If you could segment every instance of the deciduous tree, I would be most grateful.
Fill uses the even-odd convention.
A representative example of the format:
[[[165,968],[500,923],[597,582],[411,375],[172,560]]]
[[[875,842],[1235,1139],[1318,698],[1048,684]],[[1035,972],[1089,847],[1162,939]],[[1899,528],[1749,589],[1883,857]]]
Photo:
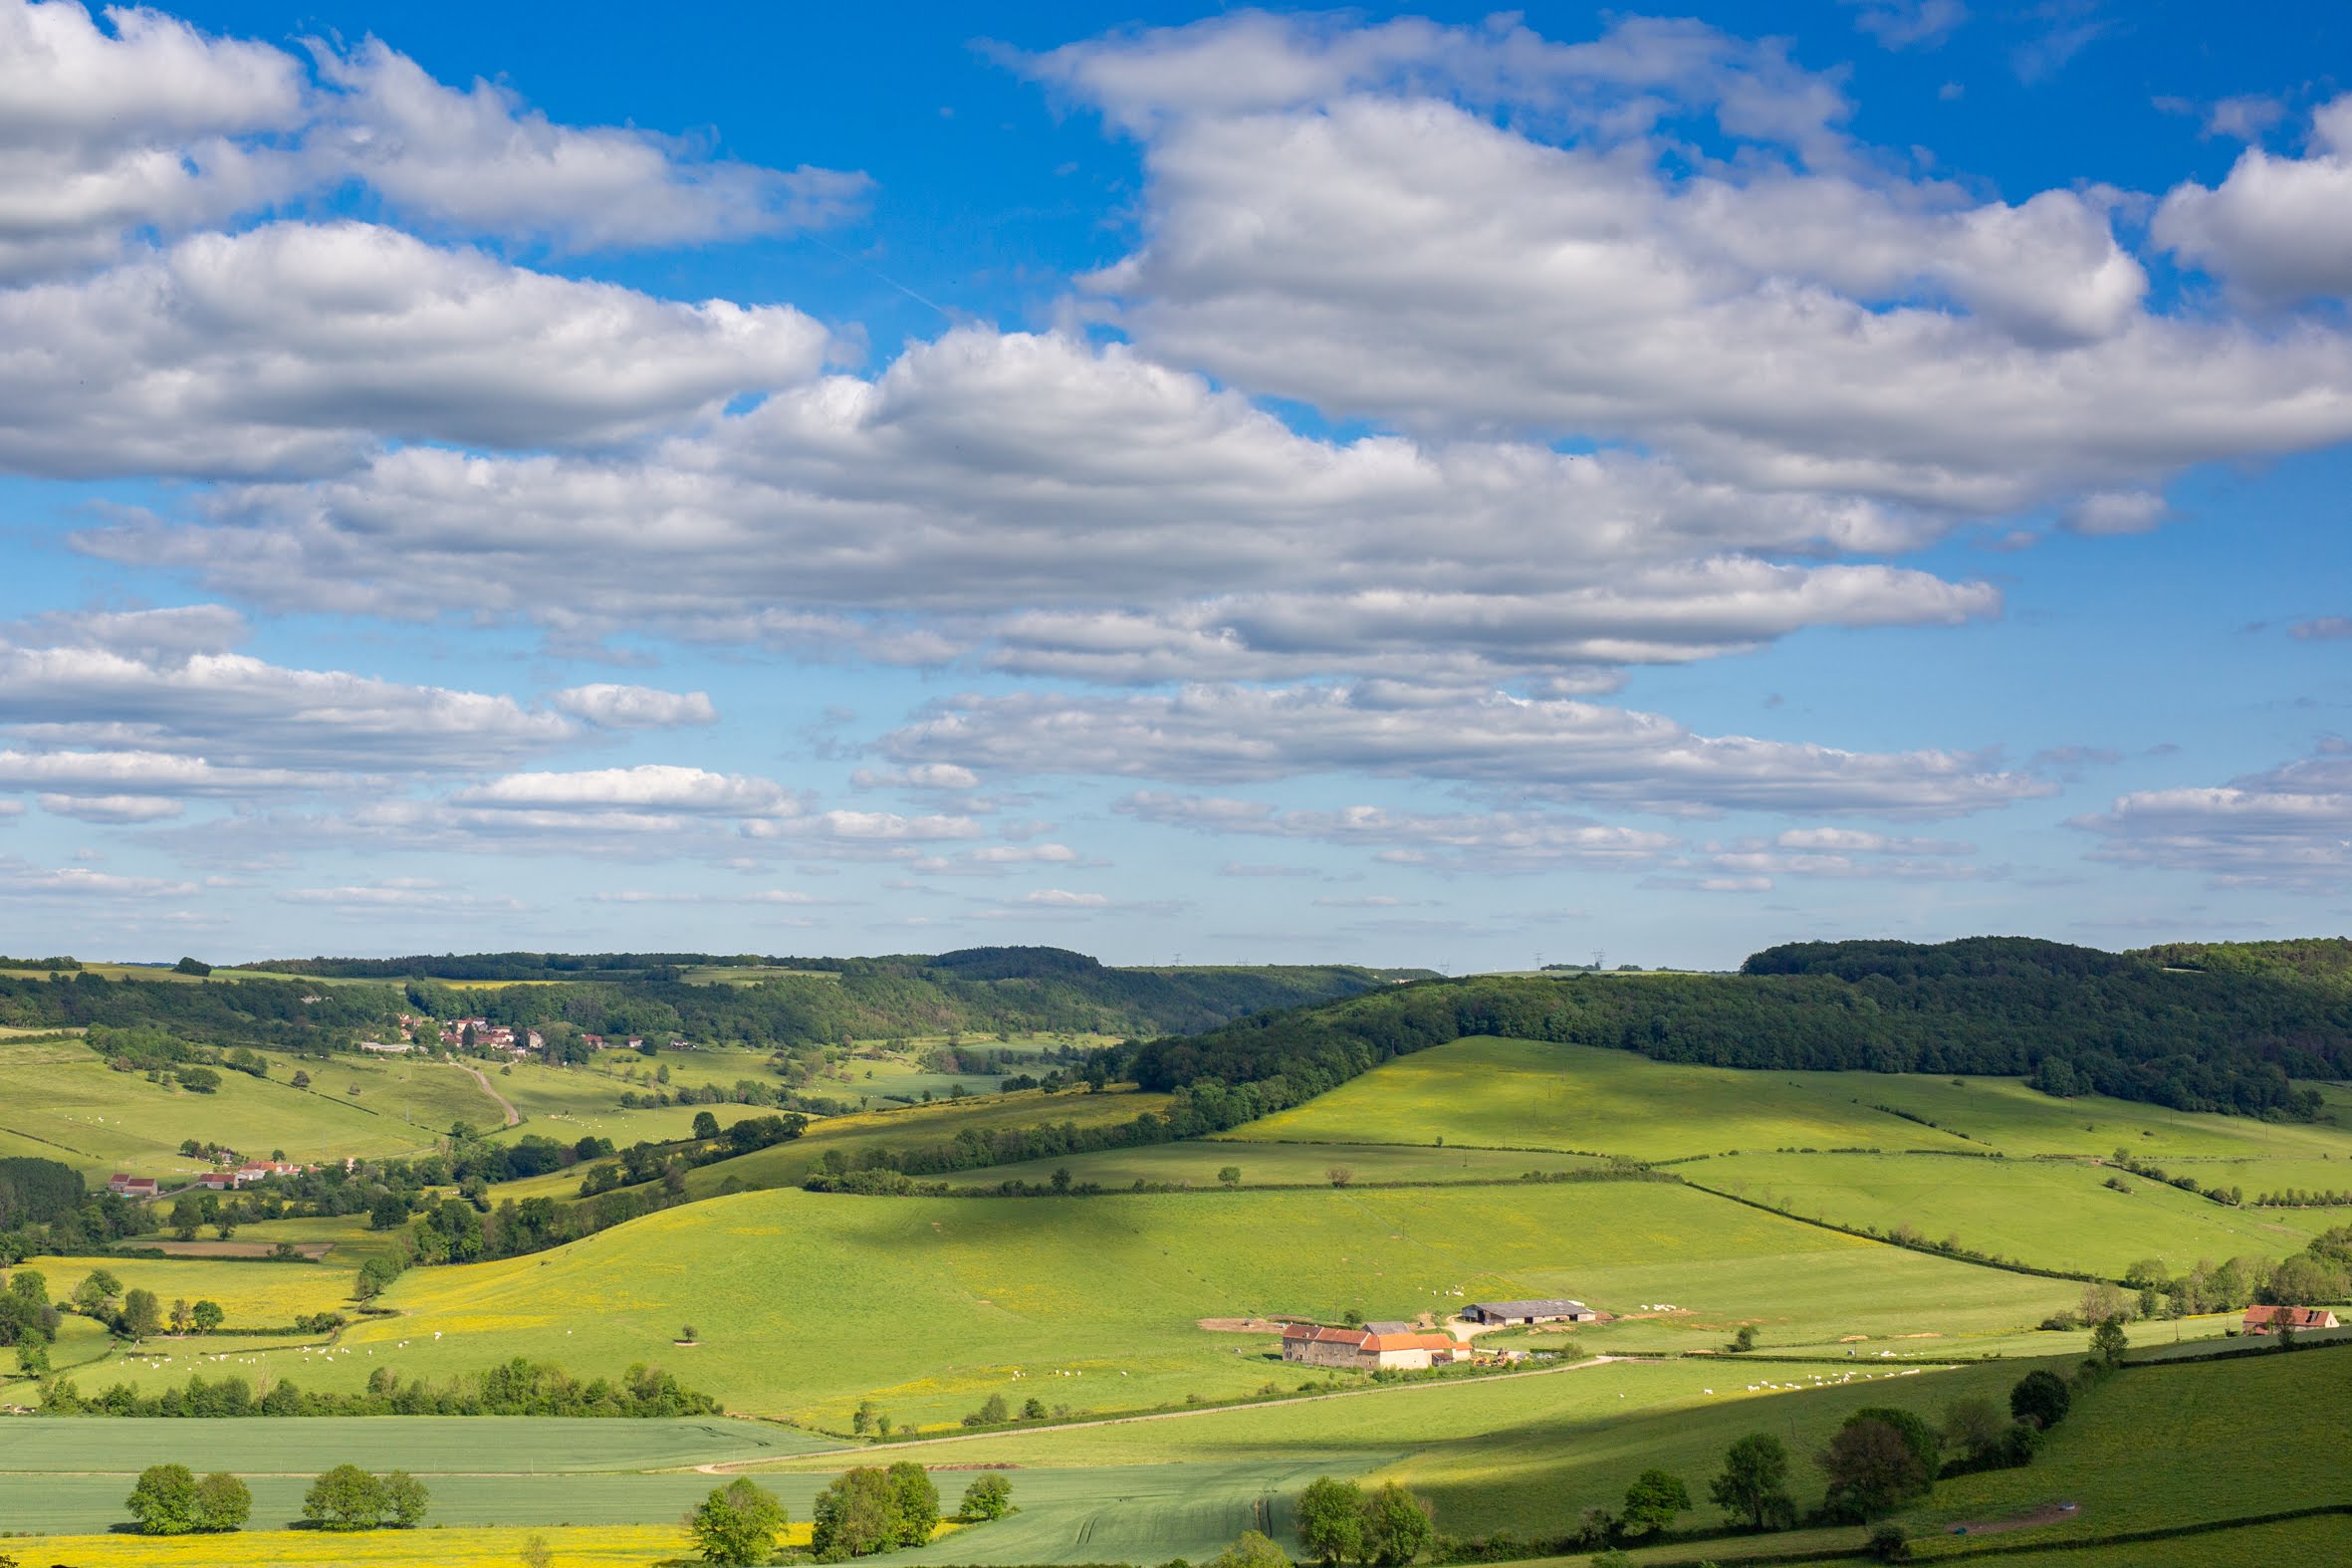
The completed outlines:
[[[778,1496],[745,1477],[739,1477],[722,1487],[716,1488],[690,1513],[687,1521],[705,1563],[740,1566],[765,1563],[776,1549],[777,1538],[789,1521],[787,1511]]]

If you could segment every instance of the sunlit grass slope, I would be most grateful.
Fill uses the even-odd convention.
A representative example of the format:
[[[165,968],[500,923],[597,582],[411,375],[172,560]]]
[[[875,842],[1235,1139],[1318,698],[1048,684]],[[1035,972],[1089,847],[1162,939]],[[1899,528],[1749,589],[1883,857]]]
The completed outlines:
[[[2140,1158],[2352,1160],[2352,1132],[2337,1124],[2277,1124],[2091,1097],[2059,1100],[2007,1079],[1741,1070],[1654,1062],[1636,1053],[1557,1043],[1473,1037],[1400,1057],[1306,1104],[1237,1129],[1230,1138],[1298,1141],[1435,1143],[1541,1149],[1581,1149],[1653,1160],[1722,1153],[1853,1147],[2106,1156],[2123,1146]]]
[[[1838,1235],[1671,1185],[1605,1183],[1534,1187],[1277,1192],[1057,1200],[883,1200],[785,1192],[740,1195],[668,1211],[549,1253],[491,1263],[410,1271],[384,1300],[402,1315],[353,1323],[332,1366],[304,1365],[286,1374],[335,1386],[360,1382],[373,1364],[435,1374],[527,1354],[590,1373],[655,1360],[743,1412],[787,1415],[840,1429],[857,1398],[871,1395],[903,1423],[952,1421],[993,1393],[1092,1411],[1246,1394],[1285,1370],[1265,1359],[1273,1341],[1199,1330],[1197,1318],[1271,1312],[1381,1317],[1448,1311],[1482,1295],[1574,1294],[1622,1312],[1666,1301],[1688,1310],[1644,1327],[1663,1343],[1709,1344],[1742,1320],[1760,1321],[1766,1343],[1907,1332],[1999,1333],[2025,1327],[2070,1298],[2072,1287],[1950,1262]],[[698,1327],[700,1346],[673,1347],[685,1323]]]
[[[2155,1256],[2182,1273],[2202,1257],[2280,1256],[2300,1250],[2313,1234],[2347,1217],[2332,1211],[2232,1208],[2112,1169],[2069,1161],[1988,1160],[1912,1154],[1811,1155],[1746,1154],[1707,1160],[1679,1168],[1690,1181],[1809,1216],[1887,1231],[1909,1224],[1933,1241],[1953,1235],[1970,1248],[2043,1267],[2121,1275],[2134,1261]]]

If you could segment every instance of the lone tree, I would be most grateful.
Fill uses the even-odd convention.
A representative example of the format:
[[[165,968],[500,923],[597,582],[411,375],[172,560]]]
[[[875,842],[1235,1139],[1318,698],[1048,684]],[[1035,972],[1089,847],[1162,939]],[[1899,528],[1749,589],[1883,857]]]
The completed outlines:
[[[996,1520],[1011,1510],[1011,1484],[1004,1476],[991,1473],[977,1478],[968,1486],[963,1496],[958,1516],[967,1521]]]
[[[890,1465],[886,1473],[897,1505],[898,1521],[897,1545],[920,1546],[928,1543],[941,1517],[941,1507],[936,1487],[921,1463],[903,1460]]]
[[[1361,1551],[1365,1560],[1386,1568],[1409,1563],[1433,1542],[1434,1531],[1429,1504],[1396,1482],[1388,1482],[1366,1494],[1362,1503]]]
[[[1651,1468],[1643,1471],[1627,1488],[1621,1518],[1623,1528],[1630,1534],[1654,1533],[1671,1525],[1676,1515],[1692,1506],[1688,1488],[1680,1478],[1659,1468]]]
[[[1902,1502],[1932,1489],[1932,1473],[1901,1430],[1874,1411],[1855,1413],[1837,1434],[1819,1460],[1830,1479],[1824,1507],[1834,1516],[1865,1521],[1887,1512]]]
[[[1242,1178],[1242,1169],[1234,1164],[1220,1168],[1217,1174],[1218,1181],[1228,1189],[1239,1188]]]
[[[151,1535],[175,1535],[193,1532],[201,1527],[196,1478],[186,1465],[167,1463],[149,1466],[140,1474],[124,1504],[141,1533]]]
[[[1318,1477],[1307,1485],[1297,1498],[1295,1529],[1306,1557],[1327,1567],[1361,1556],[1365,1501],[1360,1487],[1355,1482],[1329,1477]]]
[[[133,1288],[125,1295],[117,1326],[122,1335],[135,1341],[141,1341],[160,1332],[163,1325],[163,1314],[157,1297],[151,1289]]]
[[[897,1543],[898,1513],[893,1486],[880,1466],[857,1466],[843,1472],[819,1493],[814,1505],[813,1549],[820,1561],[836,1562],[877,1552]]]
[[[374,1529],[381,1521],[389,1505],[382,1480],[347,1461],[319,1475],[306,1493],[302,1507],[303,1518],[320,1528],[332,1530]]]
[[[2128,1337],[2119,1317],[2111,1317],[2099,1323],[2093,1332],[2090,1346],[2093,1359],[2106,1369],[2112,1369],[2121,1365],[2128,1347]]]
[[[746,1477],[739,1477],[725,1486],[716,1488],[689,1514],[687,1522],[706,1563],[740,1566],[763,1563],[776,1551],[777,1538],[789,1521],[786,1509],[777,1496]]]
[[[1786,1489],[1789,1463],[1785,1446],[1769,1434],[1753,1434],[1736,1442],[1726,1453],[1724,1470],[1710,1486],[1711,1499],[1731,1518],[1757,1530],[1785,1528],[1793,1524],[1796,1508]]]
[[[2012,1389],[2009,1402],[2012,1416],[2021,1421],[2029,1421],[2047,1431],[2064,1419],[2070,1407],[2071,1395],[2065,1381],[2047,1370],[2035,1370],[2027,1374]]]
[[[694,1139],[701,1140],[718,1139],[721,1135],[721,1130],[715,1114],[706,1109],[696,1113],[692,1123],[691,1134]]]
[[[250,1518],[252,1507],[251,1492],[242,1478],[229,1472],[213,1472],[197,1482],[196,1493],[199,1528],[209,1532],[231,1532],[241,1529]]]
[[[407,1471],[395,1469],[382,1476],[380,1483],[385,1501],[385,1522],[394,1528],[411,1528],[422,1522],[429,1505],[429,1493],[424,1484]]]

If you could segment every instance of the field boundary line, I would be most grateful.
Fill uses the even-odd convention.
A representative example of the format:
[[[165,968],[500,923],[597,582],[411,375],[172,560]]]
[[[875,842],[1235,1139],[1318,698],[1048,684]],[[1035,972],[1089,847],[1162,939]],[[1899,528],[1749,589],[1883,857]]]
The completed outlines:
[[[2092,1273],[2055,1270],[2018,1262],[1995,1260],[1980,1254],[1947,1251],[1931,1243],[1913,1243],[1821,1219],[1804,1216],[1683,1177],[1677,1179],[1686,1187],[1794,1222],[1881,1244],[1952,1261],[2029,1276],[2077,1282],[2122,1284],[2121,1280]]]

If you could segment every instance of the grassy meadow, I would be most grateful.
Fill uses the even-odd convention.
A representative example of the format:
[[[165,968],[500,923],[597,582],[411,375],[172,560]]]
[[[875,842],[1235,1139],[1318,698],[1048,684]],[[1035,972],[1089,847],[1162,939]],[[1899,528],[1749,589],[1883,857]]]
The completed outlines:
[[[1676,1169],[1692,1183],[1839,1224],[1888,1231],[1909,1224],[1933,1241],[1953,1235],[1970,1248],[2043,1267],[2120,1276],[2136,1259],[2162,1257],[2174,1272],[2184,1272],[2201,1257],[2281,1256],[2300,1250],[2313,1234],[2344,1218],[2329,1211],[2232,1208],[2112,1169],[2070,1161],[1962,1159],[1918,1154],[1741,1155],[1696,1162]],[[2112,1178],[2129,1191],[2119,1192],[2104,1185]]]
[[[117,1072],[83,1045],[13,1044],[0,1040],[0,1073],[11,1090],[0,1108],[0,1153],[30,1154],[69,1163],[100,1182],[117,1169],[161,1177],[207,1170],[209,1162],[180,1155],[178,1146],[188,1138],[223,1144],[257,1157],[282,1148],[290,1160],[307,1163],[346,1157],[395,1157],[423,1152],[457,1118],[496,1126],[502,1117],[474,1080],[454,1067],[433,1062],[340,1056],[330,1063],[273,1056],[268,1079],[223,1069],[218,1091],[204,1095],[150,1081],[140,1072]],[[310,1072],[313,1086],[299,1090],[290,1083],[296,1069]]]
[[[2087,1096],[2060,1101],[2012,1079],[1851,1072],[1755,1071],[1654,1062],[1631,1051],[1475,1036],[1400,1057],[1316,1099],[1224,1135],[1231,1140],[1386,1142],[1590,1151],[1655,1161],[1737,1152],[1857,1148],[2103,1157],[2127,1147],[2138,1160],[2202,1160],[2342,1162],[2341,1180],[2295,1184],[2352,1186],[2352,1113],[2335,1124],[2277,1124]]]
[[[871,1397],[903,1425],[951,1423],[994,1393],[1088,1413],[1235,1398],[1289,1378],[1270,1337],[1202,1331],[1197,1319],[1288,1312],[1335,1319],[1351,1307],[1373,1318],[1449,1312],[1478,1297],[1572,1293],[1630,1317],[1604,1330],[1616,1349],[1711,1349],[1744,1321],[1759,1325],[1764,1343],[1836,1345],[1852,1336],[1941,1335],[1951,1345],[2021,1330],[2073,1299],[2075,1287],[1961,1264],[1829,1232],[1666,1183],[1592,1183],[1547,1186],[1283,1191],[1069,1199],[859,1199],[791,1190],[740,1195],[663,1212],[543,1255],[408,1272],[382,1300],[400,1315],[353,1322],[331,1359],[274,1357],[283,1374],[328,1387],[356,1386],[376,1364],[432,1376],[528,1354],[587,1374],[654,1361],[740,1410],[843,1431],[856,1401]],[[269,1266],[170,1262],[136,1267],[277,1273]],[[304,1268],[333,1289],[349,1276]],[[690,1321],[702,1343],[671,1344]],[[137,1370],[134,1383],[185,1369]]]
[[[1092,1182],[1111,1190],[1131,1187],[1137,1181],[1212,1189],[1221,1186],[1218,1173],[1229,1166],[1240,1169],[1242,1187],[1331,1186],[1335,1169],[1350,1183],[1516,1181],[1529,1172],[1575,1172],[1600,1168],[1606,1163],[1588,1156],[1466,1148],[1431,1149],[1405,1145],[1303,1145],[1265,1143],[1241,1149],[1217,1140],[1147,1146],[986,1168],[949,1177],[957,1185],[987,1190],[1005,1181],[1049,1183],[1058,1169],[1066,1169],[1074,1183]]]

